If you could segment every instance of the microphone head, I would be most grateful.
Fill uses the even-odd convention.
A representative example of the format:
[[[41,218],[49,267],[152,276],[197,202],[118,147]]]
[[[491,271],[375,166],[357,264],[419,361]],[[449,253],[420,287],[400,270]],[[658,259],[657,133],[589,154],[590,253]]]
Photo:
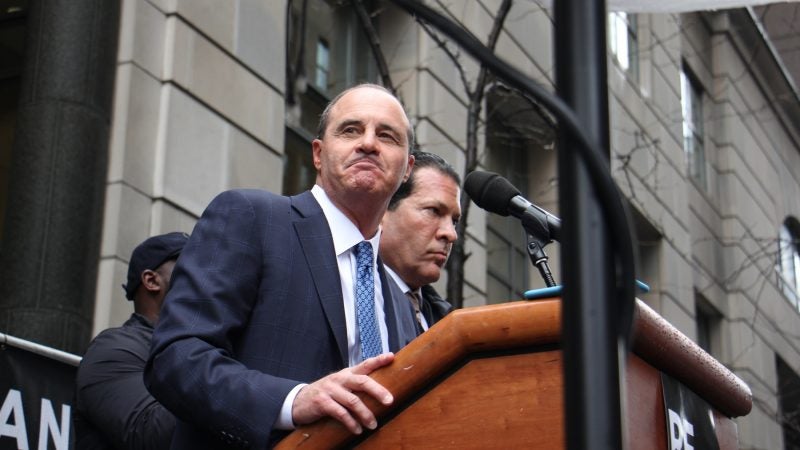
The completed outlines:
[[[521,193],[507,180],[494,172],[473,171],[466,176],[464,184],[464,190],[478,206],[490,212],[504,216],[509,216],[509,211],[508,206],[512,198],[513,198]]]

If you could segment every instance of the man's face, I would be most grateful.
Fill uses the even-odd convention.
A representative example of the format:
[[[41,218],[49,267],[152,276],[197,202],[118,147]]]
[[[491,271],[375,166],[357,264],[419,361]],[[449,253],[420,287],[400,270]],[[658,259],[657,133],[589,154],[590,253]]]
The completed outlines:
[[[380,253],[382,260],[404,280],[411,288],[415,289],[438,280],[453,244],[457,237],[455,226],[461,216],[460,199],[460,189],[453,179],[433,168],[425,167],[414,170],[415,185],[413,192],[406,198],[400,201],[394,210],[387,211],[383,218],[380,245]]]
[[[365,87],[353,90],[340,99],[331,110],[329,123],[322,139],[315,139],[312,143],[314,165],[318,172],[317,181],[335,203],[356,194],[367,194],[373,198],[387,201],[407,176],[413,161],[409,154],[408,130],[410,125],[400,103],[390,95],[377,89]]]

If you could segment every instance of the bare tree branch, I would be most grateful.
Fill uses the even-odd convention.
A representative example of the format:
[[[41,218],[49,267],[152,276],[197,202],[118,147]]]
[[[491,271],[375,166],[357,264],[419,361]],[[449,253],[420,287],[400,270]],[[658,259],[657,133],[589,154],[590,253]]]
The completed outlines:
[[[460,238],[454,244],[446,266],[448,275],[447,286],[447,297],[454,307],[459,308],[463,306],[464,297],[463,293],[465,280],[464,266],[469,256],[465,250],[467,220],[471,203],[469,197],[465,195],[461,197],[462,216],[457,226],[457,233]],[[465,174],[472,172],[477,168],[479,162],[478,153],[478,132],[485,93],[489,78],[488,71],[485,66],[481,65],[476,80],[474,89],[470,89],[469,83],[465,82],[464,87],[469,99],[467,111],[467,129],[465,156]],[[485,46],[491,50],[494,50],[513,2],[509,0],[504,0],[497,12]]]
[[[353,5],[358,17],[363,30],[367,38],[377,65],[378,70],[382,80],[383,86],[390,90],[393,94],[397,94],[391,78],[389,69],[383,52],[381,46],[380,38],[372,22],[372,20],[364,5],[363,0],[354,0]]]
[[[469,87],[470,83],[467,76],[466,71],[460,61],[460,53],[451,49],[446,40],[442,38],[426,24],[420,21],[420,26],[446,55],[450,58],[458,72],[461,81],[466,90],[469,91]]]

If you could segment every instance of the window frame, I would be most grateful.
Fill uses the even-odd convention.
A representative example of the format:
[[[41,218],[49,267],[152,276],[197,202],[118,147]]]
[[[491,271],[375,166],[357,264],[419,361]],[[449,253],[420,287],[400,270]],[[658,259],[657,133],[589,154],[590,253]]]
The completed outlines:
[[[789,303],[793,305],[796,310],[800,312],[800,224],[795,218],[787,218],[781,226],[778,239],[778,244],[777,265],[776,270],[778,282],[781,291]]]
[[[638,83],[640,74],[639,47],[639,36],[638,15],[619,11],[608,13],[608,40],[609,50],[616,64],[635,81]]]
[[[683,146],[687,167],[687,175],[706,192],[708,188],[707,171],[706,165],[705,138],[703,103],[705,95],[702,86],[692,72],[685,65],[681,71],[681,99]]]
[[[315,59],[315,70],[314,83],[317,88],[327,93],[330,76],[330,46],[327,39],[318,36],[317,41]]]

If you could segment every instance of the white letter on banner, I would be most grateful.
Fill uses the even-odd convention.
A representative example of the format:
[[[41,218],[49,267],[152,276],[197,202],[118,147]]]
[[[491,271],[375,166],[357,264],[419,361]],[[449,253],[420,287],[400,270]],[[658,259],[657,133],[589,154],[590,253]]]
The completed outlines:
[[[684,450],[693,450],[694,448],[688,441],[690,436],[694,437],[694,432],[693,425],[687,419],[683,423],[684,432],[683,439],[684,446]]]
[[[41,403],[40,426],[39,433],[38,450],[47,450],[48,436],[48,432],[52,435],[56,450],[68,450],[69,444],[70,422],[70,405],[62,405],[61,414],[61,426],[59,427],[51,401],[43,397]]]
[[[671,450],[682,450],[684,441],[683,437],[684,433],[681,417],[671,409],[668,409],[669,419],[669,427]]]
[[[29,450],[20,390],[10,389],[0,409],[0,437],[4,436],[8,436],[16,439],[18,450]],[[14,425],[9,425],[9,420],[13,412]]]

